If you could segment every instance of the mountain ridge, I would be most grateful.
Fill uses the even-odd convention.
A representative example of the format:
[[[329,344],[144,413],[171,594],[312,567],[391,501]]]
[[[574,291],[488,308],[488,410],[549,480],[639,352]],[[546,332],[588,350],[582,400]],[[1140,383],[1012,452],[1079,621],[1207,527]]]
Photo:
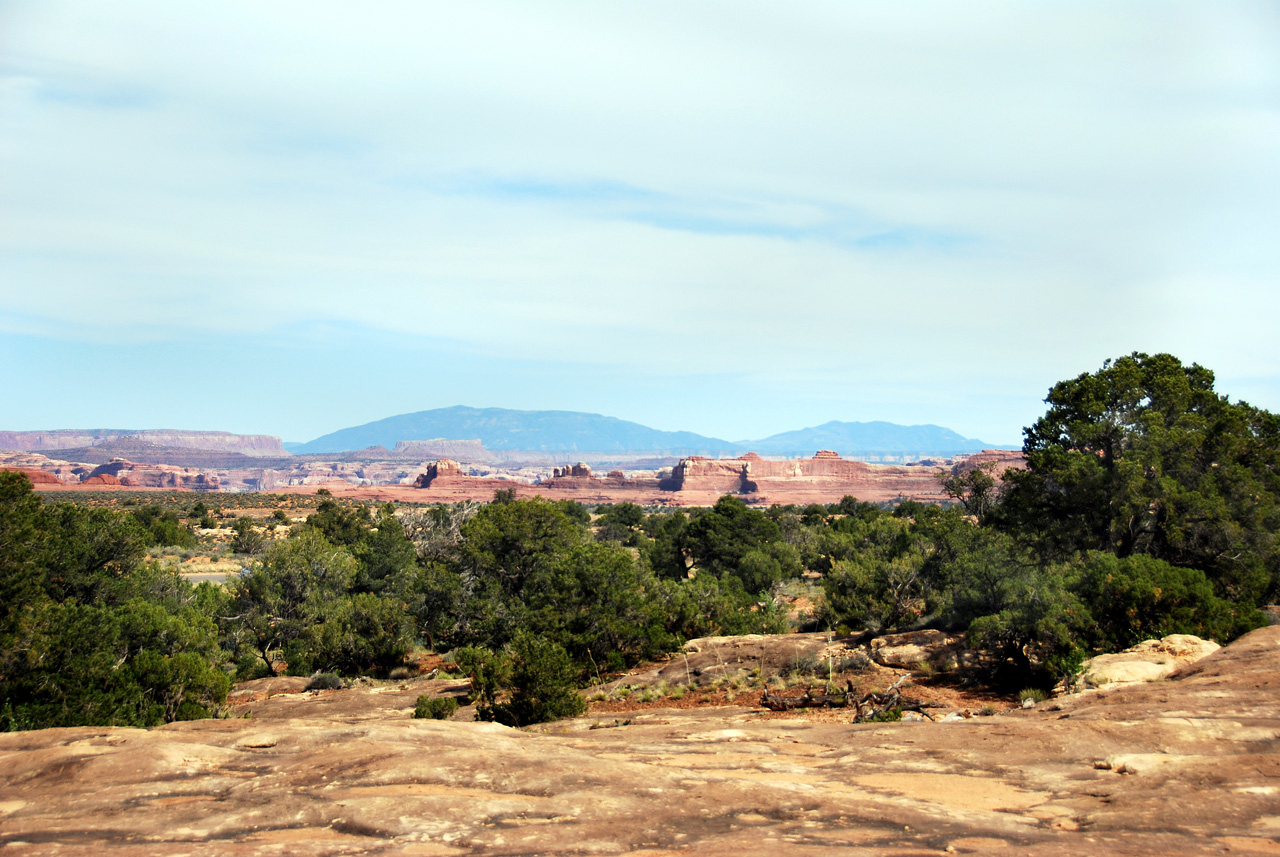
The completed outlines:
[[[285,443],[285,448],[295,454],[340,452],[377,446],[392,448],[397,442],[442,439],[477,440],[488,450],[501,451],[521,450],[555,452],[659,451],[683,455],[707,455],[742,454],[749,451],[776,455],[812,454],[822,448],[845,454],[905,454],[952,455],[1004,447],[965,437],[949,429],[931,424],[907,426],[882,421],[862,422],[831,421],[817,426],[776,434],[759,440],[727,441],[690,432],[659,430],[619,418],[583,412],[551,410],[523,410],[453,406],[398,415],[339,430],[304,443]]]

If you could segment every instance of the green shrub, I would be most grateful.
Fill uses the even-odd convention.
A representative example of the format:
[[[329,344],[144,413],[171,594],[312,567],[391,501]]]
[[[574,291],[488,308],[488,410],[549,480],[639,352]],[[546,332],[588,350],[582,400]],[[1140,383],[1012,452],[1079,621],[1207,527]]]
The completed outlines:
[[[897,722],[902,720],[903,713],[900,708],[891,708],[870,718],[870,722]]]
[[[253,556],[260,552],[264,545],[264,537],[256,528],[256,522],[251,518],[244,515],[235,519],[231,527],[235,531],[231,544],[232,552]]]
[[[459,707],[457,699],[452,697],[437,697],[433,698],[426,695],[420,695],[417,699],[413,715],[414,719],[426,719],[445,720],[450,719]]]
[[[1245,632],[1266,623],[1260,611],[1246,605],[1233,605],[1216,595],[1212,583],[1202,570],[1174,566],[1161,560],[1141,555],[1119,558],[1111,554],[1095,552],[1088,555],[1075,591],[1088,607],[1093,620],[1092,633],[1094,646],[1109,651],[1121,650],[1144,640],[1175,634],[1191,634],[1225,643]]]
[[[519,631],[511,644],[511,692],[508,701],[483,707],[477,713],[477,718],[494,720],[512,726],[521,726],[575,716],[585,711],[586,703],[576,689],[578,673],[568,655],[560,645],[527,632]]]
[[[341,677],[334,673],[327,672],[313,674],[305,689],[309,691],[316,690],[326,690],[339,689],[345,686]]]
[[[827,673],[827,665],[814,654],[803,653],[796,656],[783,668],[787,674],[795,676],[800,675],[807,676]]]

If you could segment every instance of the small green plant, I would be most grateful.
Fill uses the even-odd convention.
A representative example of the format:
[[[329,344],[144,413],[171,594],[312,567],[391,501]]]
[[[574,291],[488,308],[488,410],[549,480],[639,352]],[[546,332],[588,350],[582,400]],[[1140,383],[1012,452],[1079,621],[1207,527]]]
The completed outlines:
[[[992,704],[986,704],[981,707],[978,712],[978,716],[987,717],[994,716],[997,712],[996,706]]]
[[[388,675],[389,679],[396,681],[401,681],[406,680],[416,675],[417,671],[408,667],[397,667],[391,670]]]
[[[816,675],[823,670],[823,664],[817,656],[810,654],[801,654],[792,659],[784,669],[787,674],[798,676],[805,676]]]
[[[1040,688],[1026,688],[1019,693],[1019,701],[1024,703],[1029,700],[1034,703],[1039,703],[1045,701],[1048,697],[1048,693],[1044,690]]]
[[[459,707],[457,699],[452,697],[437,697],[433,698],[426,695],[421,695],[417,698],[413,715],[414,719],[426,719],[445,720],[451,718]]]
[[[903,713],[900,708],[891,708],[870,718],[871,722],[897,722],[902,720]]]

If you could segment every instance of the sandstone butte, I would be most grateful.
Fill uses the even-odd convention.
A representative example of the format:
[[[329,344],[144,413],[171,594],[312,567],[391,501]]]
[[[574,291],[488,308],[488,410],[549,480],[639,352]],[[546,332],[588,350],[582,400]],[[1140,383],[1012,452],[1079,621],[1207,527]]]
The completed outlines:
[[[821,717],[775,714],[745,704],[711,709],[648,708],[622,715],[590,716],[519,730],[476,722],[412,720],[410,713],[418,693],[457,695],[463,682],[421,680],[335,691],[301,693],[305,678],[267,679],[236,693],[235,719],[177,723],[153,729],[69,728],[0,735],[0,847],[14,855],[544,855],[548,854],[755,855],[1086,855],[1277,854],[1280,843],[1280,626],[1260,629],[1162,680],[1052,699],[1034,708],[952,721],[850,724],[837,712]]]

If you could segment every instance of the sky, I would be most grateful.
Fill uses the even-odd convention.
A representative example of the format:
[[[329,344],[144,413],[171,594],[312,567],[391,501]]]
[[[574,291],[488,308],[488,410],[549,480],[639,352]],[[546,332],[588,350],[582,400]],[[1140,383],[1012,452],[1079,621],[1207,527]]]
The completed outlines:
[[[0,2],[0,429],[177,428],[272,434],[293,442],[405,412],[457,405],[587,411],[736,441],[838,420],[937,424],[993,444],[1018,445],[1052,384],[1134,351],[1167,352],[1215,370],[1218,392],[1280,412],[1280,8],[1273,3],[1085,2],[467,2]]]

